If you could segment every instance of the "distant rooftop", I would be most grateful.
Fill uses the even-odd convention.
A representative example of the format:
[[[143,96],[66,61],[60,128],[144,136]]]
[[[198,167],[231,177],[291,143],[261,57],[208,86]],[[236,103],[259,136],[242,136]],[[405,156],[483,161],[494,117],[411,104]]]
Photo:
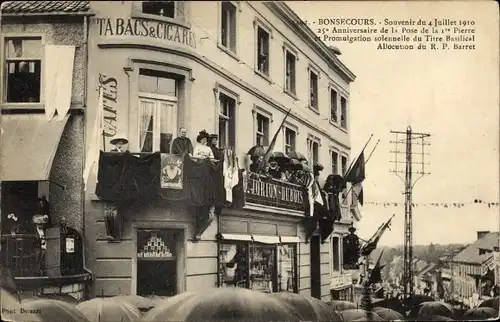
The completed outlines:
[[[480,254],[479,250],[489,250],[493,251],[493,247],[497,246],[499,242],[500,233],[496,232],[492,232],[487,234],[481,238],[472,243],[466,247],[453,258],[453,262],[458,262],[476,264],[481,264],[492,256],[492,253],[488,253]]]
[[[90,1],[6,1],[2,7],[2,14],[71,14],[88,12],[90,9]]]

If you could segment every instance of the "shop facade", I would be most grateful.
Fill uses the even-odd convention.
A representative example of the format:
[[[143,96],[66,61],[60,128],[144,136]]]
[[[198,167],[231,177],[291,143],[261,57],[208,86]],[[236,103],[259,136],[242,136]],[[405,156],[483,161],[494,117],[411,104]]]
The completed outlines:
[[[40,296],[47,294],[66,294],[80,301],[89,296],[88,288],[92,278],[90,272],[84,268],[83,249],[83,206],[81,170],[83,166],[85,85],[86,69],[86,24],[90,15],[88,3],[66,8],[43,4],[27,5],[23,2],[13,1],[2,7],[2,68],[0,72],[2,83],[1,102],[1,197],[1,258],[2,268],[9,268],[21,297]]]
[[[169,2],[158,8],[139,2],[100,2],[90,3],[94,14],[89,24],[88,104],[86,129],[87,137],[94,131],[93,124],[99,105],[99,89],[102,89],[104,122],[102,151],[109,152],[113,149],[111,139],[126,136],[130,153],[143,157],[159,152],[164,163],[187,167],[182,159],[171,152],[172,142],[184,127],[194,146],[199,131],[204,130],[218,135],[220,147],[231,150],[239,159],[238,168],[243,169],[247,152],[252,146],[269,144],[288,110],[292,110],[278,136],[274,151],[300,151],[313,162],[323,164],[325,169],[318,178],[322,185],[327,174],[344,172],[349,163],[348,88],[354,76],[326,46],[318,46],[308,28],[298,30],[286,22],[297,18],[286,5],[227,1],[214,3]],[[159,198],[124,204],[96,195],[97,168],[93,167],[87,183],[85,194],[86,262],[95,277],[93,291],[95,296],[111,296],[119,294],[176,294],[180,292],[233,285],[269,291],[290,290],[330,300],[332,245],[329,237],[322,241],[315,230],[306,228],[304,200],[301,187],[278,180],[267,182],[245,174],[238,182],[244,186],[244,206],[217,206],[216,215],[200,216],[187,199],[179,197],[180,190],[189,188],[189,182],[161,184]],[[350,198],[345,198],[342,221],[334,224],[334,232],[360,219],[350,208]],[[119,236],[109,236],[109,218],[119,218]],[[151,270],[164,273],[160,276],[147,276]]]

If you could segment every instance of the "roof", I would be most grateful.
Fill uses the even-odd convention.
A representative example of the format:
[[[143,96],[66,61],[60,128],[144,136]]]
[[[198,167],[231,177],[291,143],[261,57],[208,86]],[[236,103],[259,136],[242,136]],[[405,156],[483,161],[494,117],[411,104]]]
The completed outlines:
[[[69,14],[84,13],[90,11],[90,1],[7,1],[2,6],[2,14]]]
[[[439,265],[435,263],[430,263],[427,265],[418,272],[417,275],[424,275],[430,272],[436,268]]]
[[[479,249],[493,250],[493,247],[497,246],[499,242],[498,240],[500,236],[500,232],[493,232],[487,234],[469,245],[456,255],[453,257],[453,261],[456,262],[475,264],[479,265],[481,264],[492,256],[492,253],[486,253],[479,256]]]

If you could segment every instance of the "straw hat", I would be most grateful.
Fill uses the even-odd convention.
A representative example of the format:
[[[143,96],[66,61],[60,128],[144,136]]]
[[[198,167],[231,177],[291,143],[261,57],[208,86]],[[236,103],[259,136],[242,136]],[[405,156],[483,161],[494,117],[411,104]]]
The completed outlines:
[[[125,135],[119,135],[121,136],[117,136],[111,140],[110,141],[111,144],[115,145],[119,143],[124,144],[128,144],[129,141],[128,140]]]

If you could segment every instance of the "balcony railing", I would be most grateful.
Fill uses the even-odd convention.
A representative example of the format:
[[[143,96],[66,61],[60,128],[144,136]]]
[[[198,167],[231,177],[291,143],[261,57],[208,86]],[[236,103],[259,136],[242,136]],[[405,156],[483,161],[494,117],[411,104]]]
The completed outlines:
[[[0,259],[3,264],[10,269],[12,273],[15,277],[38,276],[42,276],[42,264],[40,260],[41,246],[40,239],[37,234],[17,234],[13,235],[1,235],[1,246]]]

